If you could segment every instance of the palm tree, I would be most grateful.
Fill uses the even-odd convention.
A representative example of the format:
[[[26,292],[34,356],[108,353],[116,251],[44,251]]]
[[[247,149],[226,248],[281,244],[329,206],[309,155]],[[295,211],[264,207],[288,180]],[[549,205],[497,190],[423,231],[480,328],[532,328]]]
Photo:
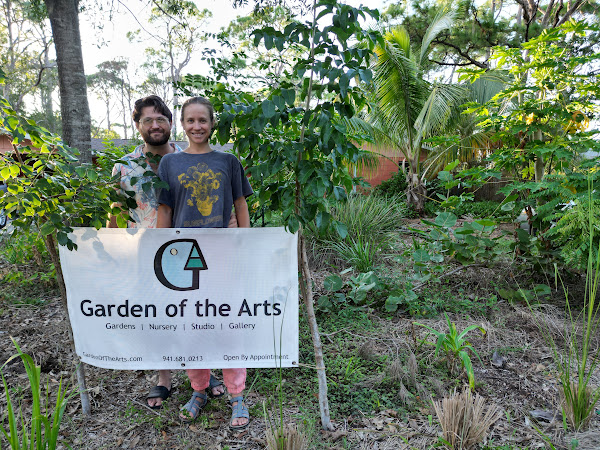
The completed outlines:
[[[375,151],[383,149],[391,149],[403,155],[408,165],[407,182],[407,203],[414,205],[417,211],[422,212],[426,197],[426,190],[421,169],[421,158],[423,151],[423,140],[444,131],[449,124],[459,116],[457,106],[464,101],[466,90],[461,86],[436,82],[429,82],[426,78],[427,53],[431,42],[438,34],[452,25],[455,14],[451,13],[438,14],[427,30],[418,52],[412,49],[408,32],[402,27],[394,27],[384,35],[383,44],[376,47],[375,51],[377,56],[372,68],[374,75],[371,109],[364,115],[364,121],[356,120],[352,125],[370,134],[375,144]]]

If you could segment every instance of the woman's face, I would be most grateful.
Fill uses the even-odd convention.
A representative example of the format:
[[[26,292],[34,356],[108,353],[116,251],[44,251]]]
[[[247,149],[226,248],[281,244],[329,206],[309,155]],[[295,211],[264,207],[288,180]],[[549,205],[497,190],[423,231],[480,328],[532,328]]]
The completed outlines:
[[[206,105],[198,104],[190,104],[182,111],[182,125],[190,143],[199,144],[204,144],[209,140],[213,125],[208,107]]]

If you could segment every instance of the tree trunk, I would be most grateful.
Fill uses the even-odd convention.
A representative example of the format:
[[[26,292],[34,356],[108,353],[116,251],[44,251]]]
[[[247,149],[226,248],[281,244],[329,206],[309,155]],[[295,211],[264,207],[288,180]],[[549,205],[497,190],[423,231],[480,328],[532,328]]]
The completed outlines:
[[[80,160],[84,162],[91,162],[91,123],[81,45],[78,15],[78,0],[44,0],[50,20],[57,57],[62,123],[62,136],[65,143],[70,146],[78,149],[81,153]]]
[[[61,296],[61,303],[67,317],[68,321],[67,327],[69,339],[74,357],[79,362],[76,367],[76,373],[82,408],[84,415],[91,415],[91,405],[86,385],[84,364],[80,361],[76,354],[74,340],[70,323],[67,301],[66,288],[60,263],[60,260],[52,233],[44,237],[44,242],[55,268],[58,283]]]
[[[301,267],[301,287],[302,295],[306,308],[307,317],[311,333],[315,355],[315,361],[318,379],[319,391],[319,403],[321,418],[321,425],[324,430],[334,431],[330,418],[330,414],[327,393],[328,389],[321,341],[313,305],[312,280],[308,263],[302,225],[299,230],[298,249],[298,261]],[[314,45],[315,41],[316,21],[316,0],[313,2],[313,20],[312,25],[310,59],[314,61],[315,51]],[[295,209],[295,214],[300,215],[301,195],[301,187],[300,180],[296,176]],[[310,111],[310,102],[312,94],[313,79],[315,74],[313,65],[311,70],[308,89],[306,97],[306,111]],[[307,124],[303,123],[301,131],[300,142],[304,143]],[[303,152],[299,151],[297,159],[298,165],[302,158]]]
[[[319,390],[319,405],[321,417],[322,428],[333,432],[334,428],[330,418],[330,414],[327,394],[328,390],[323,350],[318,329],[313,303],[312,280],[307,258],[305,240],[302,228],[299,233],[298,242],[298,260],[301,267],[301,291],[305,306],[313,343]]]
[[[419,175],[418,168],[419,160],[409,161],[409,172],[407,176],[407,188],[406,192],[408,205],[413,205],[418,214],[421,215],[424,213],[424,206],[426,199],[426,189]]]

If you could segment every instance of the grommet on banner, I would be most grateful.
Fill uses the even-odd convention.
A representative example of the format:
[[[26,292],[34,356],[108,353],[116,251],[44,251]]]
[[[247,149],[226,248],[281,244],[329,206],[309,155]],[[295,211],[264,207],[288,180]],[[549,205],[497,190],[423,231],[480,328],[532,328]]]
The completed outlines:
[[[180,230],[176,230],[176,234],[180,234]]]

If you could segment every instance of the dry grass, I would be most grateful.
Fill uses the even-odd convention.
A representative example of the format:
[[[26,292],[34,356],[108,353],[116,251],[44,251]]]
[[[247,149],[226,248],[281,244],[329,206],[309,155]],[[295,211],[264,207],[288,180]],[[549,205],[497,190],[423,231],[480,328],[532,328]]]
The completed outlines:
[[[443,438],[449,448],[468,450],[483,441],[489,429],[500,416],[500,409],[495,405],[489,405],[486,412],[485,401],[478,393],[474,396],[466,385],[462,393],[454,392],[452,396],[433,402],[434,410],[443,430]]]
[[[307,436],[293,424],[288,424],[282,429],[278,427],[274,428],[267,428],[266,431],[267,450],[303,450],[307,449],[309,444]]]
[[[417,377],[419,373],[418,368],[417,360],[416,357],[412,351],[411,350],[407,363],[410,380],[411,384],[416,387],[417,383]]]

